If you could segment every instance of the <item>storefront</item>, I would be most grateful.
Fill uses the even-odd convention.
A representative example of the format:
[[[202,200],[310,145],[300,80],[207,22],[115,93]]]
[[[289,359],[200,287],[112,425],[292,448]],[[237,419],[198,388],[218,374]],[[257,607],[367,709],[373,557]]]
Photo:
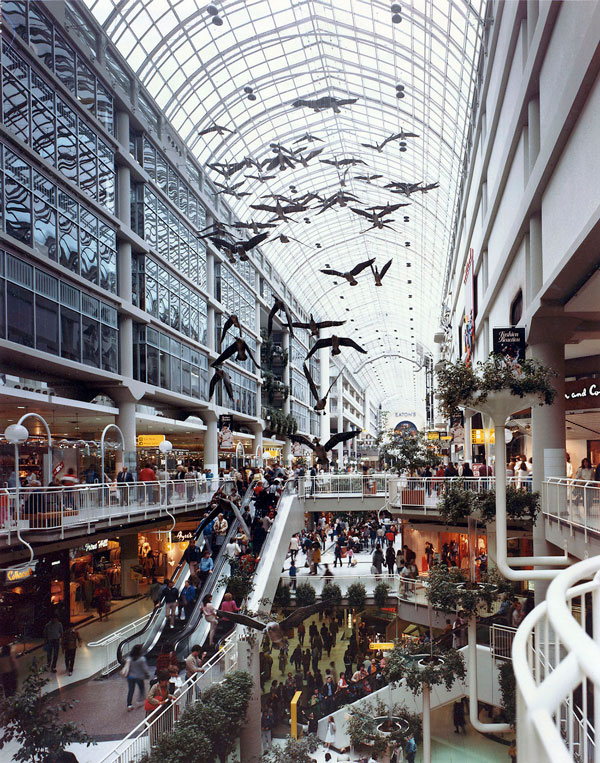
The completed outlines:
[[[118,541],[104,538],[92,540],[81,547],[74,548],[69,550],[69,600],[71,622],[76,624],[96,615],[97,599],[101,592],[108,592],[107,600],[121,599],[121,579],[120,546]]]
[[[179,560],[178,556],[168,539],[170,534],[167,530],[157,531],[148,531],[138,534],[139,582],[143,584],[152,583],[152,576],[161,579],[168,578]]]
[[[454,564],[460,569],[467,574],[469,570],[469,538],[468,533],[440,531],[436,529],[416,528],[409,523],[403,523],[402,528],[402,542],[408,546],[416,555],[416,563],[420,573],[427,572],[429,568],[425,551],[427,543],[431,543],[434,550],[434,564],[440,562],[444,557],[450,565]],[[487,555],[487,534],[481,531],[476,534],[474,553],[476,559],[482,555]],[[480,562],[476,560],[476,574],[478,575]]]

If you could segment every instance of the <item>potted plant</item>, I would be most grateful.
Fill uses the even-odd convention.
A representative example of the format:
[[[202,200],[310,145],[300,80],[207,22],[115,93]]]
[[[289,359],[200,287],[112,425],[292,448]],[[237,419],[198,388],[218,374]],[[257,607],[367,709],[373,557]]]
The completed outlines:
[[[274,605],[281,608],[286,608],[290,606],[291,600],[291,594],[290,587],[286,585],[280,581],[277,588],[273,601]]]
[[[451,482],[445,486],[437,504],[437,508],[441,516],[448,525],[456,525],[461,521],[466,519],[474,512],[476,504],[476,493],[466,488],[462,480],[457,480]]]
[[[298,607],[308,606],[316,602],[316,592],[313,586],[308,583],[298,583],[296,590],[296,602]]]
[[[537,398],[539,404],[552,404],[556,392],[550,380],[557,374],[533,358],[516,362],[503,356],[492,353],[485,362],[480,362],[474,367],[460,360],[454,363],[443,360],[437,372],[437,396],[443,413],[449,417],[459,414],[459,407],[477,407],[477,404],[485,403],[491,392],[507,392],[511,395],[522,398],[527,397]]]
[[[514,520],[527,521],[534,523],[541,508],[541,499],[538,491],[532,492],[516,488],[512,485],[506,485],[506,508],[508,517]],[[475,500],[482,524],[496,520],[496,498],[494,490],[488,490],[476,495]]]
[[[370,702],[364,702],[358,707],[352,707],[349,711],[347,718],[346,727],[352,748],[368,747],[374,758],[380,758],[392,743],[400,744],[409,732],[413,733],[418,744],[422,739],[422,723],[419,715],[409,712],[407,708],[398,704],[388,707],[380,699],[375,706]]]
[[[387,602],[391,588],[390,584],[383,582],[379,582],[375,587],[373,594],[374,602],[376,606],[380,608],[384,607]]]
[[[502,700],[502,706],[506,720],[509,723],[514,727],[516,719],[516,681],[514,673],[512,660],[501,661],[498,671],[499,675],[499,683]]]
[[[477,614],[481,607],[486,607],[489,613],[494,603],[500,599],[501,595],[511,590],[511,584],[495,570],[489,570],[484,581],[479,582],[471,581],[457,568],[449,568],[441,564],[433,567],[428,577],[426,592],[426,597],[429,603],[436,609],[448,612],[463,610],[467,617]]]
[[[350,585],[347,592],[347,595],[349,607],[358,612],[364,609],[367,595],[365,586],[362,584],[357,582]]]
[[[324,585],[321,594],[321,600],[331,600],[333,605],[336,606],[340,604],[342,599],[342,593],[340,587],[336,584],[329,581]]]
[[[431,645],[429,654],[422,653],[423,645],[417,644],[411,648],[396,646],[388,656],[384,670],[385,677],[390,681],[398,681],[404,678],[408,687],[415,697],[421,692],[425,683],[430,688],[443,684],[449,691],[457,679],[464,680],[466,674],[464,660],[462,654],[454,649],[443,650],[438,646]]]

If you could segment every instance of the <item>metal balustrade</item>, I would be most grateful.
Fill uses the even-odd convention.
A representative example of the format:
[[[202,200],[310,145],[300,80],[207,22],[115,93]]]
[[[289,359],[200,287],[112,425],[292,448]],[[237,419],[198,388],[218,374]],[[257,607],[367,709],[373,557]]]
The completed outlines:
[[[558,574],[549,586],[546,599],[525,618],[514,638],[512,656],[517,685],[517,754],[519,759],[541,763],[591,763],[596,760],[596,730],[600,725],[600,555],[573,565]]]
[[[108,753],[98,763],[135,763],[145,754],[149,753],[154,745],[166,734],[171,732],[186,708],[200,699],[202,693],[213,685],[222,681],[229,672],[237,669],[237,640],[230,636],[219,651],[208,660],[204,667],[204,672],[197,674],[186,681],[177,693],[176,700],[158,708],[141,722]]]
[[[31,488],[20,487],[18,502],[15,488],[0,488],[0,537],[7,536],[10,542],[12,533],[19,528],[22,535],[33,532],[48,531],[58,532],[62,538],[66,530],[84,526],[90,531],[94,523],[105,522],[110,526],[115,521],[122,522],[157,516],[181,509],[188,510],[195,505],[207,506],[218,487],[234,485],[231,481],[186,479],[150,482],[87,484],[70,487],[56,486]]]
[[[362,496],[366,497],[381,496],[386,496],[389,479],[395,476],[385,473],[376,473],[368,475],[354,473],[346,474],[334,474],[323,472],[314,477],[308,476],[299,479],[298,494],[299,498],[313,498],[337,496]]]
[[[490,648],[493,659],[511,659],[512,647],[514,639],[517,629],[511,626],[495,623],[490,626]]]
[[[588,531],[600,532],[600,482],[579,480],[563,477],[556,477],[545,480],[542,487],[543,513],[549,518],[559,520],[584,533],[586,541]]]
[[[296,578],[297,584],[308,583],[314,588],[317,595],[321,595],[324,587],[329,583],[339,586],[342,596],[346,595],[349,587],[356,582],[364,585],[367,596],[372,596],[377,585],[383,582],[390,586],[389,597],[398,597],[402,602],[418,605],[428,605],[425,593],[427,584],[426,578],[416,578],[403,577],[396,573],[389,575],[385,570],[380,574],[367,574],[353,573],[343,574],[343,567],[341,572],[333,574],[333,577],[326,577],[322,575],[304,575]],[[282,584],[289,586],[291,580],[288,575],[282,575],[280,579]],[[295,589],[291,589],[292,597]]]
[[[118,667],[119,663],[117,659],[117,648],[120,642],[137,631],[142,629],[152,615],[152,611],[145,615],[103,638],[96,641],[88,642],[87,646],[90,648],[99,648],[105,651],[104,667],[100,673],[104,676],[108,675]],[[145,636],[140,633],[139,640],[131,642],[133,647],[136,643],[142,644]]]

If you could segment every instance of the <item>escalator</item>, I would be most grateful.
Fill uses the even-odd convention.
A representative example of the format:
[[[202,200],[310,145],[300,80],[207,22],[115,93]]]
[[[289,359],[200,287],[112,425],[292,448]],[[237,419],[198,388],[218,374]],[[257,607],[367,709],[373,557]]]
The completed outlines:
[[[156,650],[163,638],[166,622],[164,602],[159,602],[154,608],[150,616],[142,628],[119,643],[117,650],[117,659],[119,664],[123,664],[132,647],[137,644],[142,645],[142,654],[149,656]],[[225,509],[229,507],[225,497],[221,497],[217,506],[210,510],[207,515],[200,522],[194,533],[194,537],[199,548],[203,549],[204,543],[203,529]],[[189,576],[189,568],[182,556],[170,579],[175,580],[175,585],[179,593],[183,590],[185,581]],[[175,630],[168,629],[169,640],[174,641],[179,632],[185,629],[186,623],[176,618]],[[226,545],[223,543],[223,548],[219,554],[220,557]],[[237,519],[230,524],[237,524]]]

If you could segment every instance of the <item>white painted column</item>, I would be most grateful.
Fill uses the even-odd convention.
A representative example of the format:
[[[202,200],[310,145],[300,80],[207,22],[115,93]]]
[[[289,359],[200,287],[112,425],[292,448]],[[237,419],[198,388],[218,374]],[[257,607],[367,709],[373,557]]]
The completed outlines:
[[[218,474],[218,439],[217,432],[218,428],[216,416],[214,414],[204,422],[207,428],[204,434],[204,468],[211,470],[216,477]]]
[[[254,631],[253,641],[238,640],[238,669],[249,673],[253,680],[253,687],[246,715],[245,723],[240,735],[240,743],[241,763],[260,763],[262,758],[261,721],[261,700],[259,654],[261,635]]]
[[[283,369],[283,383],[290,388],[290,384],[291,344],[289,331],[285,327],[282,331],[282,346],[284,351],[287,351],[288,362]],[[291,441],[286,437],[283,448],[283,462],[285,466],[289,466],[292,460],[291,445]],[[283,413],[289,415],[291,411],[291,403],[289,395],[283,402]]]
[[[431,711],[430,688],[428,684],[423,683],[422,687],[423,709],[422,721],[423,737],[423,763],[431,763]]]
[[[344,431],[343,414],[344,405],[343,390],[343,372],[339,377],[337,382],[338,396],[337,428],[339,433]],[[337,447],[338,455],[338,467],[343,468],[343,457],[344,443],[340,443]]]

